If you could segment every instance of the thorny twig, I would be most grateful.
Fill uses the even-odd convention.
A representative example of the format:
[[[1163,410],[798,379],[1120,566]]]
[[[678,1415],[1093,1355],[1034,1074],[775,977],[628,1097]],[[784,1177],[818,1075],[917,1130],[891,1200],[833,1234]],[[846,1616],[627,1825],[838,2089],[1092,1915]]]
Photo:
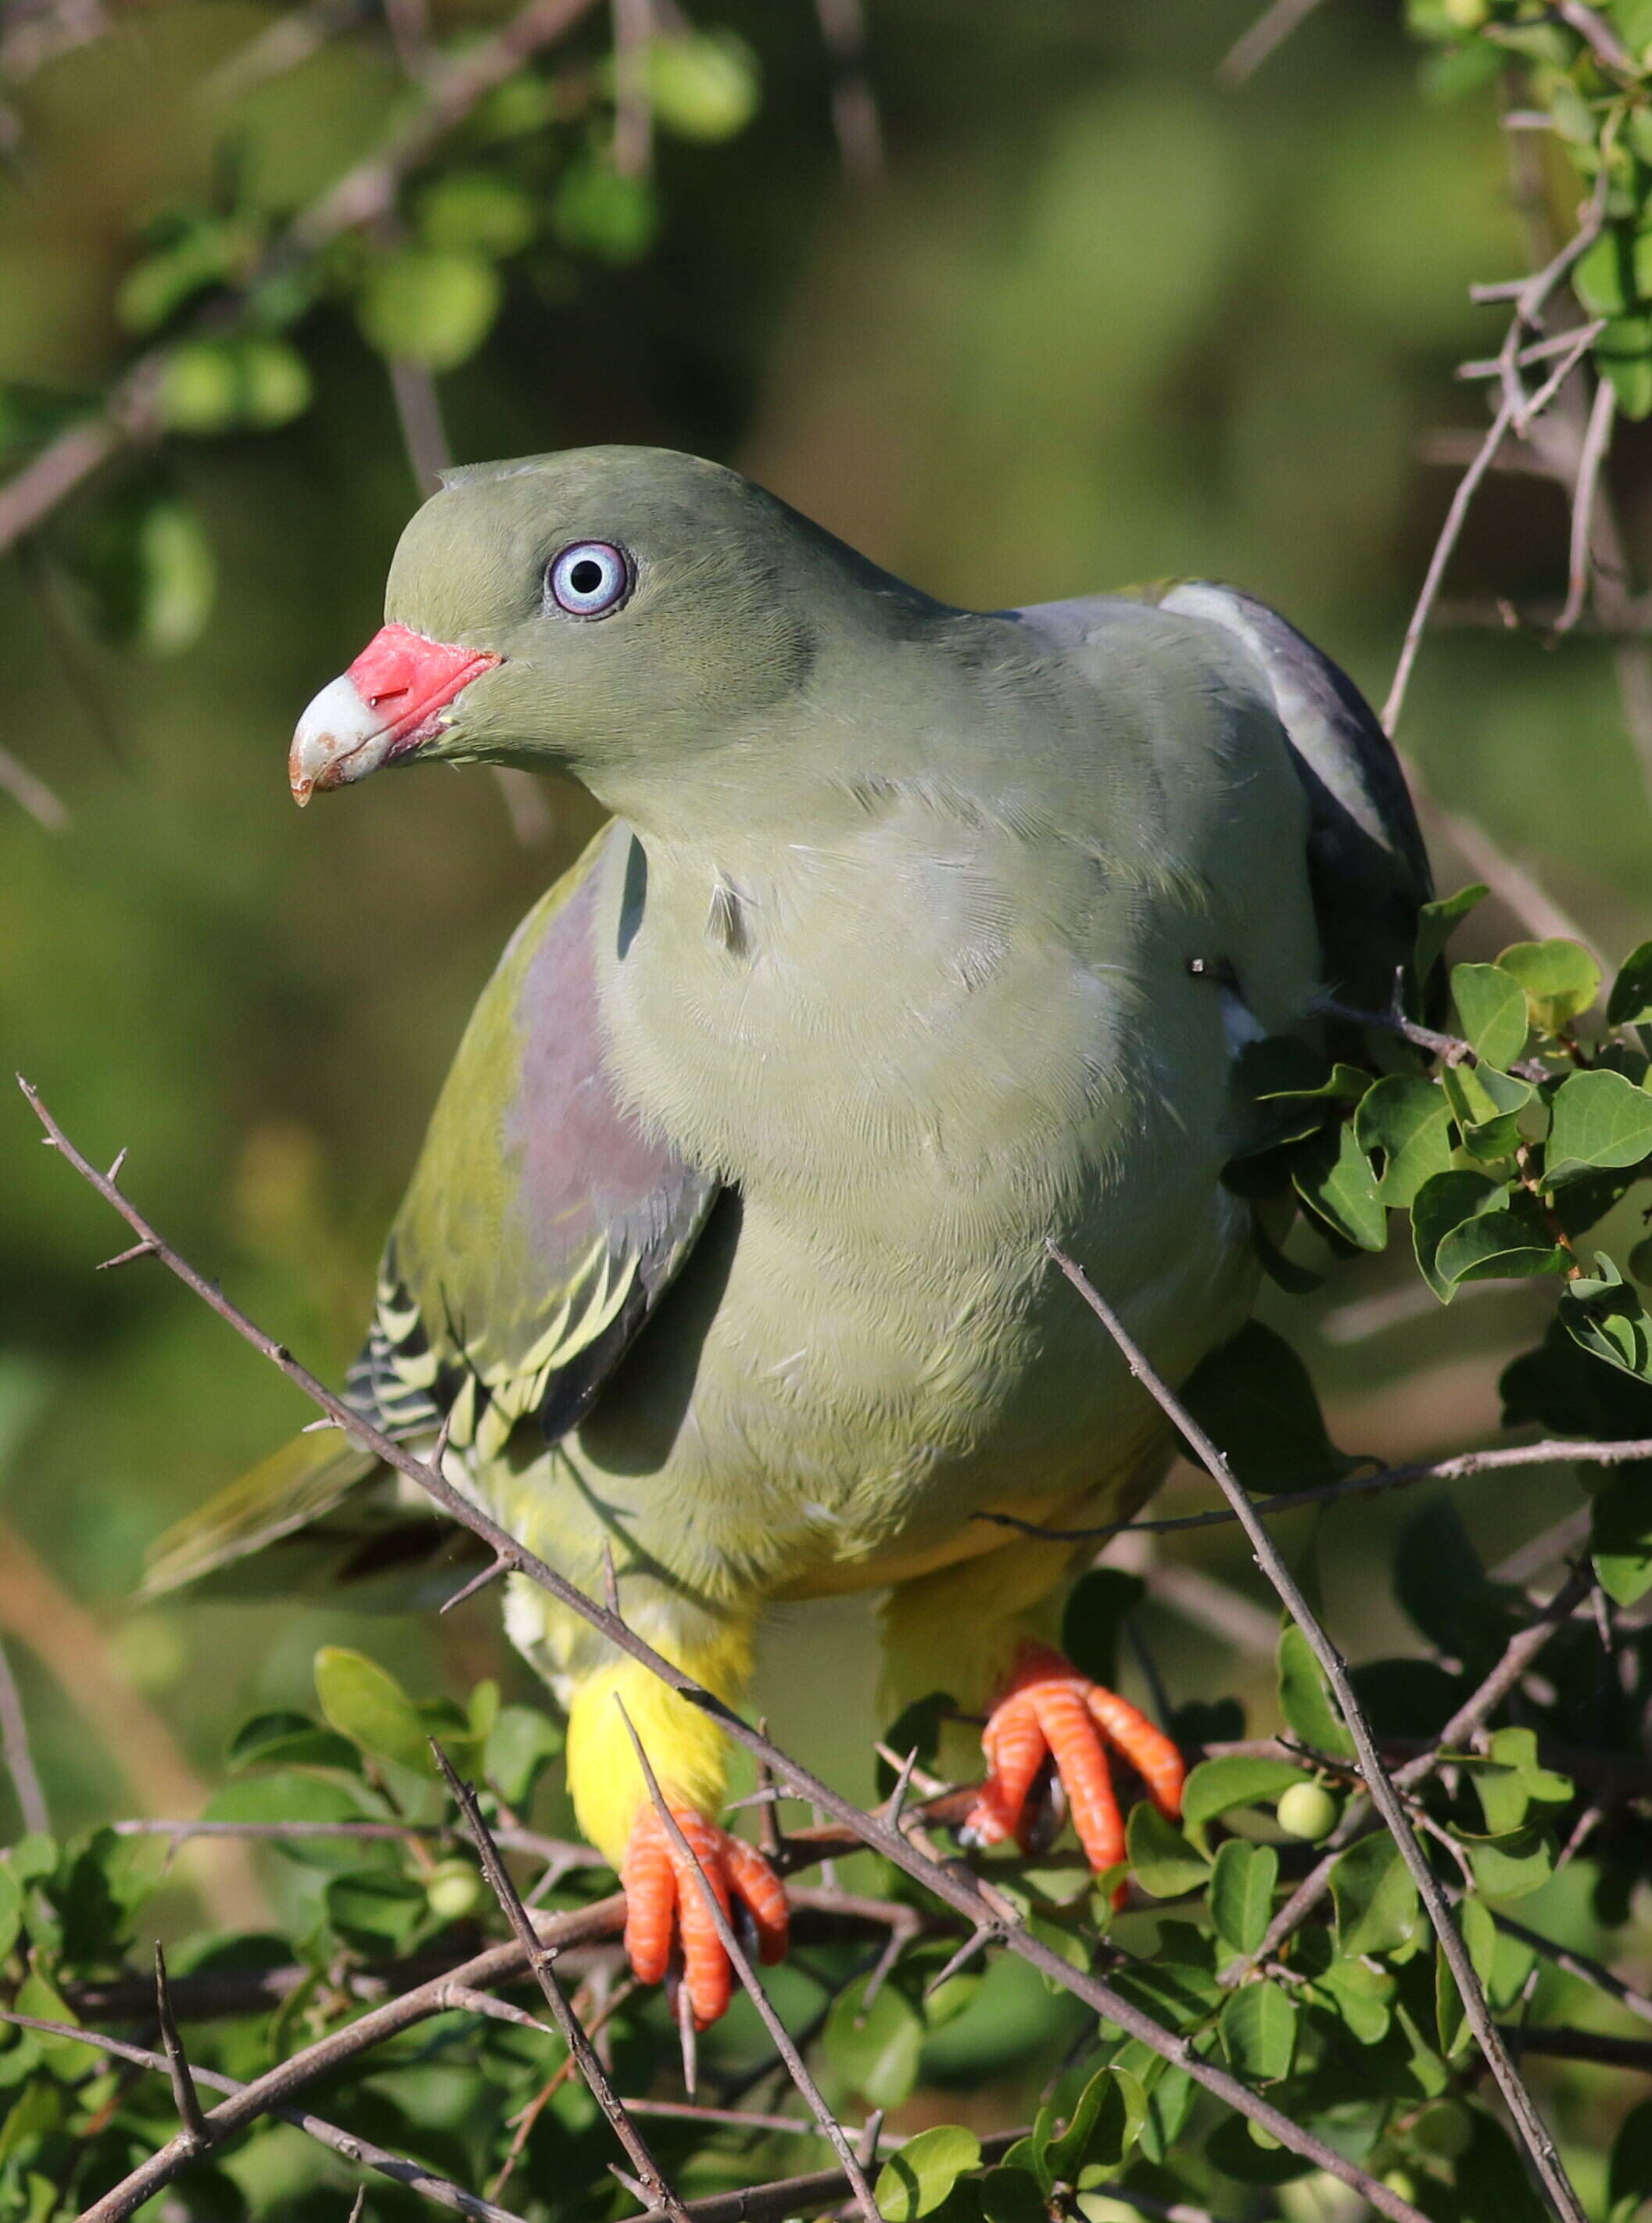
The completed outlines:
[[[688,1864],[724,1949],[763,2021],[776,2050],[798,2091],[833,2147],[866,2223],[883,2223],[864,2170],[840,2125],[826,2104],[789,2033],[773,2007],[699,1859],[663,1795],[647,1752],[618,1693],[614,1697],[642,1771],[650,1800],[678,1857]]]
[[[682,2204],[620,2100],[555,1973],[556,1947],[542,1944],[480,1810],[474,1790],[457,1775],[438,1741],[430,1740],[431,1749],[475,1843],[487,1881],[522,1949],[571,2056],[577,2061],[581,2075],[635,2168],[649,2203],[658,2206],[674,2223],[684,2223]]]
[[[797,1798],[819,1805],[948,1905],[977,1924],[996,1918],[977,1881],[956,1867],[931,1858],[878,1815],[864,1811],[790,1756],[524,1546],[405,1447],[364,1421],[166,1243],[110,1177],[93,1166],[69,1140],[34,1087],[20,1077],[20,1084],[53,1148],[154,1249],[154,1256],[316,1403],[492,1547],[497,1556],[554,1596],[682,1697],[710,1716],[730,1738],[769,1764]],[[1393,2189],[1300,2125],[1237,2077],[1215,2065],[1093,1974],[1076,1968],[1019,1921],[1005,1929],[1005,1945],[1157,2055],[1180,2068],[1197,2083],[1297,2153],[1357,2192],[1393,2223],[1424,2223],[1419,2210]],[[173,2153],[169,2163],[158,2156],[126,2182],[145,2181],[144,2198],[181,2165]]]
[[[1410,1873],[1458,1988],[1464,2011],[1555,2209],[1564,2223],[1587,2223],[1549,2132],[1507,2053],[1446,1898],[1414,1836],[1400,1796],[1382,1763],[1370,1726],[1354,1691],[1345,1660],[1324,1632],[1242,1488],[1233,1477],[1221,1452],[1154,1370],[1115,1313],[1079,1267],[1052,1243],[1047,1246],[1054,1261],[1110,1335],[1130,1369],[1199,1458],[1241,1521],[1257,1560],[1316,1654],[1355,1746],[1364,1780]]]

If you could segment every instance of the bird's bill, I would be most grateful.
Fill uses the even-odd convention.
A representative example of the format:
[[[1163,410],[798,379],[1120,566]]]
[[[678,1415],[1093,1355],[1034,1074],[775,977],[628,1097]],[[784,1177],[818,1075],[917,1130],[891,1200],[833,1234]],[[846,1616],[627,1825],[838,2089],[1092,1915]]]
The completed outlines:
[[[401,624],[385,625],[348,669],[316,694],[298,722],[289,755],[289,782],[294,799],[302,808],[315,791],[356,782],[386,764],[406,756],[442,730],[447,721],[442,715],[471,682],[504,660],[498,653],[430,639]]]

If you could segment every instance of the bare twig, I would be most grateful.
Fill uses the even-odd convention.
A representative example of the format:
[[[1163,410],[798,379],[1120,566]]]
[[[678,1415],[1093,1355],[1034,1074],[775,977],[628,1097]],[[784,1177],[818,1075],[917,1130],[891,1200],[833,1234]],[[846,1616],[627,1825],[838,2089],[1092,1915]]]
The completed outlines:
[[[1283,1513],[1430,1482],[1450,1482],[1511,1469],[1567,1464],[1605,1467],[1652,1458],[1652,1438],[1611,1441],[1554,1439],[1532,1445],[1485,1447],[1433,1462],[1410,1463],[1272,1496],[1250,1506],[1251,1514],[1262,1521]],[[1066,1528],[1055,1527],[1002,1514],[980,1514],[977,1518],[1027,1534],[1062,1541],[1098,1540],[1121,1533],[1165,1533],[1228,1524],[1241,1517],[1230,1508],[1208,1509],[1199,1513]]]
[[[1564,2223],[1586,2223],[1586,2217],[1549,2133],[1507,2053],[1442,1890],[1416,1839],[1401,1798],[1385,1769],[1368,1722],[1354,1693],[1345,1661],[1320,1624],[1222,1452],[1153,1369],[1116,1313],[1076,1263],[1052,1243],[1048,1246],[1054,1261],[1110,1335],[1134,1374],[1193,1449],[1243,1525],[1254,1557],[1305,1637],[1326,1677],[1355,1747],[1365,1783],[1410,1873],[1458,1988],[1466,2015],[1557,2214]]]
[[[863,0],[816,0],[817,16],[832,72],[831,111],[844,172],[854,182],[864,185],[876,180],[883,173],[884,158],[882,126],[866,65],[866,31]]]
[[[1609,1968],[1592,1958],[1548,1939],[1503,1912],[1496,1912],[1492,1918],[1499,1930],[1530,1947],[1562,1970],[1596,1988],[1605,1991],[1625,2009],[1644,2021],[1652,2023],[1652,1998],[1634,1989]]]
[[[556,1948],[541,1943],[478,1805],[474,1790],[459,1778],[439,1742],[431,1738],[431,1750],[475,1842],[485,1875],[523,1950],[564,2040],[595,2100],[636,2169],[648,2204],[657,2205],[674,2223],[684,2223],[682,2205],[625,2109],[554,1971]]]
[[[1592,571],[1591,551],[1593,536],[1595,504],[1602,466],[1610,443],[1615,418],[1616,392],[1610,381],[1603,379],[1597,387],[1580,454],[1573,501],[1568,556],[1568,582],[1566,600],[1554,623],[1553,633],[1562,635],[1576,626],[1583,613]]]
[[[689,1867],[721,1944],[759,2015],[794,2084],[835,2151],[856,2201],[868,2223],[882,2223],[882,2219],[863,2169],[840,2124],[827,2106],[789,2033],[771,2004],[701,1864],[662,1793],[647,1753],[618,1693],[614,1698],[635,1751],[653,1807],[679,1858]]]
[[[21,1696],[3,1647],[0,1646],[0,1757],[10,1775],[25,1830],[46,1833],[50,1828],[49,1811],[32,1755]]]
[[[1385,733],[1393,736],[1424,630],[1473,500],[1514,423],[1517,407],[1505,394],[1476,455],[1456,487],[1429,561],[1422,588],[1406,629],[1397,668],[1380,716]]]
[[[401,356],[390,359],[388,369],[399,425],[411,474],[421,501],[438,492],[442,474],[451,467],[452,460],[434,376],[426,367]]]
[[[178,2030],[169,1992],[164,1952],[158,1940],[154,1948],[156,2013],[182,2136],[193,2151],[204,2151],[212,2144],[212,2132],[204,2119],[185,2049]]]
[[[995,1918],[981,1884],[957,1867],[932,1858],[876,1814],[865,1812],[762,1735],[730,1707],[660,1654],[623,1621],[616,1620],[401,1445],[363,1420],[172,1248],[116,1186],[72,1144],[30,1083],[19,1083],[52,1143],[72,1168],[116,1209],[140,1237],[155,1241],[157,1257],[313,1401],[356,1434],[378,1457],[411,1481],[506,1560],[718,1724],[725,1735],[770,1766],[796,1797],[832,1814],[857,1841],[883,1855],[972,1923]],[[1424,2223],[1420,2210],[1224,2069],[1198,2055],[1186,2038],[1173,2034],[1093,1974],[1073,1968],[1035,1933],[1017,1923],[1006,1932],[1007,1947],[1156,2054],[1183,2069],[1195,2082],[1363,2197],[1393,2223]],[[148,2193],[168,2176],[162,2153],[127,2182],[145,2176]]]
[[[0,746],[0,788],[44,828],[53,833],[64,831],[69,824],[69,811],[49,785],[9,751]]]
[[[267,2102],[237,2117],[237,2122],[266,2114],[294,2126],[349,2161],[365,2166],[437,2204],[483,2223],[523,2223],[521,2219],[354,2132],[346,2132],[304,2108]],[[0,2022],[80,2044],[133,2064],[166,2075],[170,2068],[166,2056],[97,2032],[0,2008]],[[201,2118],[204,2130],[216,2143],[230,2125],[225,2119],[257,2088],[212,2070],[199,2069],[192,2072],[198,2082],[230,2098]],[[130,2176],[85,2210],[79,2223],[114,2223],[133,2214],[148,2194],[129,2195]],[[183,2154],[179,2168],[198,2150],[192,2145]]]
[[[1319,3],[1321,0],[1272,0],[1270,3],[1228,51],[1215,70],[1218,83],[1231,90],[1241,85],[1300,25]]]

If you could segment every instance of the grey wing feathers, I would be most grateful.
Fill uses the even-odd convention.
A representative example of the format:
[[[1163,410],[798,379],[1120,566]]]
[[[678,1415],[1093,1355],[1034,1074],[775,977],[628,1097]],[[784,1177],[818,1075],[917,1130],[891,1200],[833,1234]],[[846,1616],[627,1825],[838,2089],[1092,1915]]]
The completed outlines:
[[[1371,709],[1347,676],[1272,608],[1237,589],[1187,581],[1162,595],[1161,608],[1216,624],[1242,642],[1271,693],[1310,806],[1309,870],[1329,987],[1361,1009],[1387,1010],[1397,967],[1409,958],[1415,941],[1417,911],[1434,892],[1429,862],[1408,790],[1394,750]]]

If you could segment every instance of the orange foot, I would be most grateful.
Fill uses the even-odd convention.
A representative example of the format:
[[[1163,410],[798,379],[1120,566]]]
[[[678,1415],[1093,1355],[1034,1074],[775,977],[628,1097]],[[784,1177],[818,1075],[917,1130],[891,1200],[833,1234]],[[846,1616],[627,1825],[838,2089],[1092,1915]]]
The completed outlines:
[[[1129,1703],[1082,1675],[1060,1654],[1040,1645],[1024,1649],[1003,1694],[989,1715],[982,1741],[989,1772],[981,1798],[965,1822],[964,1842],[986,1847],[1014,1836],[1029,1851],[1034,1817],[1027,1812],[1029,1795],[1047,1756],[1052,1760],[1065,1793],[1075,1830],[1094,1870],[1104,1871],[1125,1857],[1125,1836],[1103,1739],[1116,1747],[1140,1773],[1154,1805],[1170,1820],[1178,1817],[1184,1771],[1180,1754],[1171,1741]],[[1127,1895],[1121,1884],[1115,1892],[1115,1905],[1122,1905]]]
[[[620,1879],[628,1900],[625,1944],[634,1974],[644,1983],[661,1982],[672,1965],[674,1944],[680,1946],[682,1976],[697,2029],[705,2029],[724,2014],[732,1995],[734,1973],[697,1877],[669,1836],[655,1807],[646,1804],[638,1811],[621,1866]],[[695,1809],[673,1805],[671,1811],[725,1915],[732,1918],[737,1897],[755,1926],[759,1959],[767,1965],[782,1959],[788,1942],[788,1908],[783,1887],[766,1859],[749,1844],[717,1826]]]

